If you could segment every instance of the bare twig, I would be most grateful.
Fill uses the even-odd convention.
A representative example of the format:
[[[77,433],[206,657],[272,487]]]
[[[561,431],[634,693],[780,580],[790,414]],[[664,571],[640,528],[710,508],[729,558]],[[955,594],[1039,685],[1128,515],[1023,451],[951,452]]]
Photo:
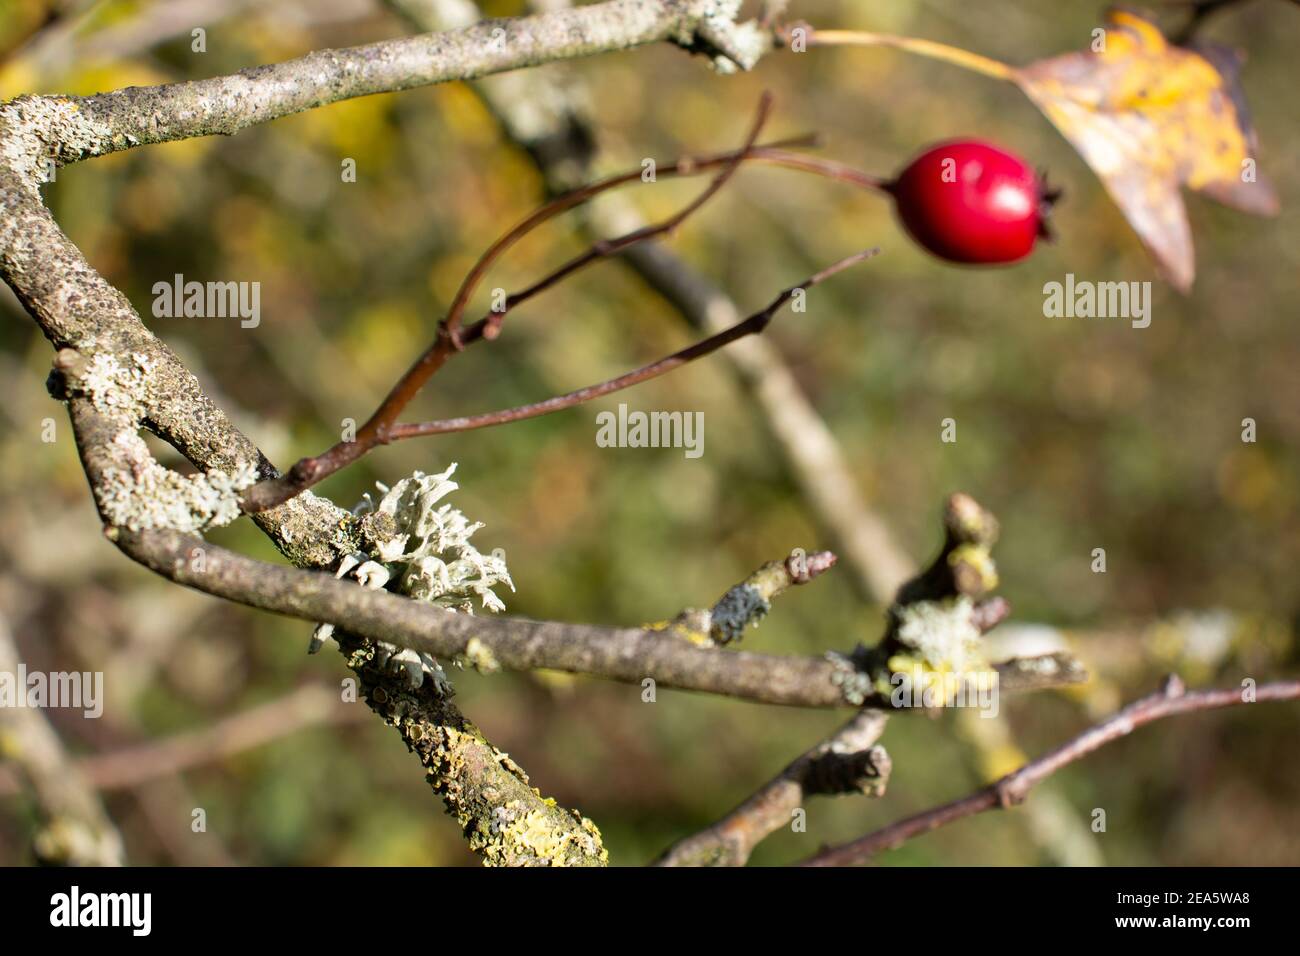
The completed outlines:
[[[624,389],[662,375],[690,362],[707,355],[745,336],[761,332],[769,324],[775,313],[800,291],[813,287],[841,271],[877,254],[879,249],[867,249],[849,256],[811,276],[797,285],[786,288],[767,306],[736,325],[662,359],[614,378],[539,402],[480,415],[429,422],[394,425],[388,434],[392,440],[469,430],[508,423],[560,411]]]
[[[161,777],[175,775],[190,769],[259,747],[314,726],[351,720],[365,713],[361,709],[341,706],[338,691],[319,684],[307,684],[281,697],[223,718],[201,729],[89,756],[75,761],[76,770],[95,788],[101,791],[129,788]],[[0,795],[13,792],[18,784],[13,776],[0,771]]]
[[[1178,677],[1169,677],[1160,691],[1136,701],[1067,743],[967,797],[919,813],[849,843],[822,851],[807,860],[804,865],[821,866],[853,865],[866,862],[878,853],[895,848],[910,839],[955,821],[990,809],[1010,807],[1024,801],[1033,787],[1063,767],[1146,724],[1169,716],[1228,707],[1253,702],[1300,700],[1300,680],[1259,685],[1252,693],[1236,688],[1188,692]]]
[[[754,121],[742,147],[725,160],[721,170],[694,200],[671,217],[657,224],[639,228],[617,238],[597,241],[587,251],[572,259],[522,292],[507,298],[503,308],[484,319],[483,337],[495,338],[501,322],[511,307],[554,285],[597,259],[610,256],[639,242],[671,233],[724,187],[753,148],[770,115],[772,98],[766,91],[761,98]],[[552,217],[558,211],[586,201],[605,187],[598,183],[588,194],[580,193],[548,204],[496,243],[472,268],[457,293],[442,324],[457,348],[461,348],[460,329],[463,314],[470,297],[493,262],[507,249],[543,221]]]
[[[673,845],[653,864],[657,866],[744,866],[756,845],[775,831],[791,824],[793,814],[804,806],[809,796],[854,793],[877,797],[884,792],[892,764],[884,748],[876,745],[888,718],[882,711],[866,710],[858,714],[826,740],[808,751],[717,823]]]
[[[781,140],[755,147],[752,140],[742,149],[713,156],[684,158],[655,169],[656,182],[659,175],[670,177],[693,175],[720,166],[724,167],[707,189],[687,207],[660,223],[639,226],[621,236],[597,239],[588,249],[521,291],[508,294],[499,308],[490,311],[467,329],[456,333],[461,346],[481,338],[495,338],[506,314],[571,274],[597,261],[627,250],[647,240],[671,234],[687,217],[721,189],[743,162],[750,160],[779,162],[785,148],[815,144],[816,136],[805,135]],[[643,176],[643,170],[634,170],[606,178],[552,199],[495,243],[480,259],[456,295],[459,306],[453,304],[448,322],[481,281],[488,267],[521,238],[539,225],[612,189],[634,181]],[[767,110],[765,93],[763,111]]]
[[[32,792],[41,821],[34,843],[35,856],[43,862],[79,866],[121,866],[124,862],[124,850],[120,834],[109,817],[96,790],[77,767],[41,709],[27,706],[4,706],[0,708],[0,755],[15,768],[17,778]],[[19,656],[6,620],[0,615],[0,671],[12,680],[18,672]]]
[[[755,160],[840,178],[837,163],[824,168],[776,145],[754,147],[770,105],[765,97],[745,146],[739,150],[666,164],[657,170],[657,176],[693,175],[721,166],[710,186],[688,206],[663,223],[639,227],[617,238],[596,241],[591,248],[521,292],[507,298],[505,310],[489,314],[463,330],[460,323],[466,303],[490,266],[518,240],[545,222],[609,190],[640,179],[640,169],[611,176],[551,200],[508,231],[485,252],[467,274],[434,341],[400,379],[352,438],[341,441],[318,455],[298,460],[285,475],[261,481],[243,495],[243,508],[253,514],[283,504],[378,447],[392,441],[494,425],[544,414],[638,383],[676,367],[686,353],[696,358],[757,329],[742,322],[738,328],[722,330],[705,342],[625,376],[525,408],[421,424],[398,424],[396,419],[431,377],[456,353],[473,342],[494,337],[506,312],[589,264],[670,232],[724,185],[741,162]],[[807,137],[783,141],[784,146],[808,141]]]

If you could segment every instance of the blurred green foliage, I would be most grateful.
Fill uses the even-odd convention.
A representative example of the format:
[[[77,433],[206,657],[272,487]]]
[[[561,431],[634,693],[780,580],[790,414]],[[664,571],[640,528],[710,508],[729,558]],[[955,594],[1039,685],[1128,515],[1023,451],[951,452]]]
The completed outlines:
[[[783,313],[769,331],[849,456],[863,492],[918,562],[936,549],[943,496],[967,490],[1000,516],[1002,588],[1018,618],[1119,637],[1077,649],[1102,676],[1084,692],[1003,701],[1021,749],[1035,755],[1085,726],[1101,708],[1149,689],[1164,665],[1133,621],[1222,606],[1266,622],[1274,643],[1195,675],[1222,683],[1295,671],[1300,552],[1300,337],[1295,302],[1300,259],[1293,66],[1300,16],[1278,4],[1250,4],[1213,20],[1206,34],[1249,51],[1244,83],[1261,139],[1260,167],[1278,183],[1284,215],[1260,221],[1190,197],[1200,275],[1185,299],[1156,282],[1151,328],[1116,320],[1044,319],[1042,286],[1069,273],[1096,280],[1156,279],[1138,241],[1077,155],[1015,89],[885,49],[770,55],[752,75],[724,78],[666,45],[546,69],[580,74],[591,86],[603,172],[738,143],[762,89],[777,94],[773,136],[820,131],[825,156],[887,174],[932,140],[975,133],[1028,155],[1067,190],[1054,218],[1059,240],[1014,268],[978,271],[947,267],[912,247],[880,198],[786,171],[749,167],[671,242],[674,249],[750,307],[847,252],[878,243],[885,254],[811,293],[806,314]],[[465,86],[451,85],[339,104],[225,138],[149,147],[65,169],[44,192],[63,228],[276,462],[283,465],[336,441],[342,418],[363,419],[422,347],[474,257],[542,198],[539,177]],[[517,588],[510,614],[633,625],[711,601],[764,560],[827,541],[723,357],[717,356],[592,406],[496,429],[388,446],[318,489],[346,506],[378,482],[459,462],[457,506],[487,525],[475,542],[505,549]],[[107,729],[54,717],[77,752],[202,726],[309,679],[333,684],[346,675],[336,655],[304,656],[309,626],[180,592],[121,559],[101,537],[63,414],[43,392],[50,349],[7,291],[0,334],[3,399],[0,599],[31,665],[110,669]],[[550,794],[598,822],[615,863],[636,864],[721,814],[843,718],[665,692],[644,705],[638,688],[553,676],[453,674],[464,710]],[[473,861],[395,735],[367,715],[108,797],[134,862],[465,864]],[[1293,759],[1297,711],[1279,705],[1161,723],[1067,770],[1055,784],[1081,820],[1105,806],[1110,830],[1097,838],[1107,863],[1300,863],[1300,775]],[[678,317],[618,264],[601,265],[518,310],[497,342],[470,351],[437,376],[409,414],[439,418],[522,403],[601,379],[683,346],[690,335]],[[0,75],[0,94],[94,90],[202,76],[398,34],[402,24],[380,13],[318,25],[267,6],[208,26],[207,53],[192,54],[187,35],[137,53],[41,74],[16,55]],[[1094,3],[800,0],[793,13],[814,23],[922,35],[1018,63],[1085,45],[1101,11]],[[820,801],[809,806],[809,833],[776,835],[755,862],[787,861],[980,785],[981,763],[950,716],[894,719],[885,737],[896,771],[885,799]],[[817,653],[879,636],[882,609],[864,602],[843,568],[789,594],[743,646],[778,653]],[[888,863],[1036,863],[1048,859],[1016,811],[963,822],[887,856]],[[618,405],[705,412],[705,456],[689,461],[677,450],[597,448],[595,414]],[[262,324],[151,317],[151,286],[173,277],[261,282]],[[485,285],[518,288],[582,247],[572,223],[561,221],[511,252]],[[628,193],[648,217],[676,210],[701,183],[666,181]],[[0,797],[0,863],[25,860],[22,800]],[[220,543],[272,560],[272,547],[246,520],[212,535]],[[99,4],[99,21],[149,15],[150,4]],[[34,4],[3,8],[0,31],[30,27]],[[208,809],[207,837],[189,834],[189,806]],[[958,443],[939,442],[940,419],[958,419]],[[1107,574],[1089,572],[1094,547],[1107,549]],[[1258,443],[1241,443],[1242,418],[1258,421]],[[357,160],[357,183],[340,181],[343,158]],[[39,440],[45,417],[57,420],[57,442]]]

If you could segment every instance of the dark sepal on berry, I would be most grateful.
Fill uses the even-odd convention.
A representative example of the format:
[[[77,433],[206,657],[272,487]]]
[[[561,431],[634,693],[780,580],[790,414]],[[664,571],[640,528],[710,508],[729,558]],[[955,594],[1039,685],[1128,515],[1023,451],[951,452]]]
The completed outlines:
[[[1038,210],[1038,223],[1037,232],[1038,236],[1049,243],[1055,241],[1055,235],[1050,225],[1050,216],[1054,207],[1064,194],[1064,189],[1060,187],[1052,187],[1047,180],[1047,174],[1045,170],[1040,170],[1038,178],[1040,183]]]

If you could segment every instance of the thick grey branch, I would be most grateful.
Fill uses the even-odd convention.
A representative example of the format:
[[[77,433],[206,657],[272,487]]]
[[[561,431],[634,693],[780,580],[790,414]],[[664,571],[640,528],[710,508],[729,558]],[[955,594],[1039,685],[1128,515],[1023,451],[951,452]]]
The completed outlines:
[[[740,31],[734,22],[739,0],[609,0],[600,3],[513,19],[489,20],[449,32],[394,39],[340,50],[322,50],[282,63],[251,68],[228,76],[149,87],[129,88],[87,97],[28,97],[8,106],[35,124],[45,154],[67,163],[141,145],[216,134],[228,134],[284,116],[350,98],[482,76],[668,40],[693,49],[724,53],[747,68],[754,60],[752,27]]]
[[[663,686],[716,693],[759,702],[817,707],[880,703],[882,698],[865,691],[850,700],[844,692],[860,676],[848,658],[795,658],[735,652],[695,642],[671,625],[659,630],[618,628],[460,615],[383,591],[365,589],[330,575],[268,564],[222,549],[191,535],[165,528],[137,529],[109,527],[107,534],[131,557],[169,579],[233,601],[313,621],[325,621],[352,632],[444,658],[470,654],[470,641],[477,640],[477,654],[488,653],[501,666],[516,670],[553,669],[639,683],[648,678]],[[118,426],[88,399],[74,394],[69,402],[86,472],[94,488],[132,467],[130,444],[119,441]],[[1082,678],[1074,662],[1048,658],[1032,669],[1034,684],[1043,683],[1043,664],[1064,684]],[[1002,690],[1015,690],[1024,670],[1022,661],[1001,664]]]

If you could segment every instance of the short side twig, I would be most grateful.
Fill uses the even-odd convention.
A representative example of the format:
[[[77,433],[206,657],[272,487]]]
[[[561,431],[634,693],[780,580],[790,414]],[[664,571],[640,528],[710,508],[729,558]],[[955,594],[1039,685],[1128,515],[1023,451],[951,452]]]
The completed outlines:
[[[807,143],[810,137],[799,137],[762,147],[754,145],[770,111],[770,100],[765,94],[743,148],[698,159],[683,159],[657,169],[656,175],[673,176],[694,174],[721,167],[710,184],[698,197],[672,217],[660,223],[642,227],[613,239],[597,241],[586,251],[523,290],[507,297],[503,308],[464,328],[461,323],[466,304],[491,265],[509,248],[540,225],[606,191],[640,179],[641,169],[615,175],[572,191],[545,204],[496,240],[468,273],[432,343],[409,368],[351,440],[339,442],[319,455],[301,459],[284,475],[264,480],[246,491],[242,507],[252,514],[280,505],[357,460],[376,447],[395,440],[512,421],[553,410],[544,404],[534,412],[500,420],[487,416],[450,420],[450,427],[397,425],[398,417],[431,378],[452,356],[473,342],[495,337],[506,312],[592,263],[671,232],[727,183],[741,162],[753,159],[810,171],[818,171],[781,147]],[[675,363],[649,375],[640,370],[620,388],[644,380],[681,363]],[[719,338],[703,355],[735,339]]]
[[[655,862],[656,866],[744,866],[757,844],[783,826],[789,826],[796,811],[803,808],[809,796],[859,793],[874,797],[883,794],[892,765],[884,748],[876,745],[888,718],[883,711],[863,710],[819,745],[804,753],[750,797],[715,824],[676,843]]]
[[[390,441],[488,427],[540,416],[576,406],[660,376],[692,361],[710,354],[738,339],[761,332],[770,322],[777,311],[793,298],[798,291],[813,287],[834,275],[877,254],[879,249],[867,249],[846,257],[795,285],[785,289],[763,309],[730,328],[715,334],[695,344],[640,368],[614,378],[535,403],[478,415],[427,422],[394,425],[389,432]]]
[[[898,847],[908,840],[960,819],[991,809],[1009,807],[1024,801],[1033,787],[1063,767],[1146,724],[1170,716],[1233,706],[1254,702],[1298,700],[1300,696],[1300,680],[1259,685],[1250,696],[1240,688],[1187,692],[1181,680],[1170,676],[1159,691],[1131,704],[1062,746],[973,794],[904,819],[849,843],[822,851],[805,861],[803,865],[822,866],[863,864],[880,852]]]

